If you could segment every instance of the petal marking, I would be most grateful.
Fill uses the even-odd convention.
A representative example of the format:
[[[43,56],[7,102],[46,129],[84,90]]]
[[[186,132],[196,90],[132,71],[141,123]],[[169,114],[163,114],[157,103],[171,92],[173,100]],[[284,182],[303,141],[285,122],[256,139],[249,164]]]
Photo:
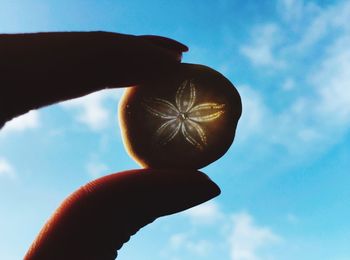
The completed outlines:
[[[185,124],[182,124],[181,130],[183,135],[184,136],[186,141],[187,141],[191,144],[193,145],[200,150],[204,149],[203,148],[202,144],[201,144],[190,135],[187,130],[185,126]]]
[[[195,117],[191,116],[190,119],[196,122],[209,122],[214,120],[220,117],[224,112],[225,111],[220,111],[216,112],[212,114],[204,116],[197,116]]]
[[[178,119],[172,119],[162,124],[158,130],[156,131],[155,136],[157,140],[156,141],[162,143],[160,144],[165,145],[169,142],[174,139],[174,138],[178,133],[182,124]]]
[[[175,119],[178,113],[177,109],[173,104],[166,100],[158,98],[153,98],[149,99],[143,99],[145,100],[141,103],[146,109],[148,112],[157,117],[164,119]]]
[[[207,138],[205,133],[201,126],[197,123],[191,120],[188,120],[184,123],[190,125],[195,131],[193,132],[197,132],[197,136],[198,135],[200,139],[204,146],[205,145],[207,144]]]
[[[194,121],[199,122],[209,122],[214,120],[218,118],[225,112],[223,108],[224,108],[225,104],[211,103],[204,103],[196,106],[191,109],[189,113],[189,118]]]
[[[200,112],[204,110],[222,109],[225,107],[225,104],[221,104],[209,102],[208,103],[204,103],[197,105],[194,107],[189,111],[190,113],[197,112],[197,111]]]
[[[180,86],[177,90],[175,99],[176,105],[177,107],[180,112],[188,112],[192,107],[195,102],[196,96],[195,86],[191,81],[187,80],[185,80]]]

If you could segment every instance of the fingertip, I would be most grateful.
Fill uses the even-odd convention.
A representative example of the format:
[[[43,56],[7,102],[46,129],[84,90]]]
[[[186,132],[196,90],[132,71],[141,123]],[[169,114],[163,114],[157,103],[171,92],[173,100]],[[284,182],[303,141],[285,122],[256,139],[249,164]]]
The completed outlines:
[[[186,45],[176,40],[169,38],[161,36],[153,35],[140,35],[142,36],[137,36],[139,37],[161,47],[175,51],[182,52],[186,52],[190,49]]]
[[[137,192],[144,195],[142,204],[150,205],[146,210],[151,217],[156,218],[167,215],[176,213],[187,209],[205,202],[217,196],[221,193],[220,188],[205,174],[199,171],[195,170],[142,169],[137,171],[138,176],[134,175],[135,179],[133,182],[137,186],[138,181],[141,185],[138,187]],[[132,174],[134,173],[129,171],[123,174]],[[137,177],[139,180],[135,181]]]

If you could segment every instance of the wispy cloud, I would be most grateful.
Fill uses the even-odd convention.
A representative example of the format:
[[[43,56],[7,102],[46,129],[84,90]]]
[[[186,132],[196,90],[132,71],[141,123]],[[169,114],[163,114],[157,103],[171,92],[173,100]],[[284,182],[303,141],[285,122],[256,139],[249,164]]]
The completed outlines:
[[[311,76],[311,81],[316,91],[319,96],[320,102],[317,103],[315,111],[322,119],[328,120],[332,123],[336,123],[338,125],[348,125],[350,122],[350,72],[350,34],[346,36],[340,37],[331,45],[330,45],[322,62],[316,73]]]
[[[323,7],[300,0],[280,0],[277,6],[282,20],[272,23],[261,24],[252,29],[252,41],[241,47],[241,51],[258,70],[267,66],[274,68],[279,64],[285,65],[276,78],[285,78],[280,84],[274,84],[282,88],[271,89],[269,93],[263,92],[253,85],[240,87],[243,103],[243,115],[238,128],[237,142],[248,142],[253,136],[261,138],[257,141],[264,146],[282,145],[289,153],[289,161],[297,162],[296,158],[307,158],[306,154],[314,155],[323,151],[341,140],[350,129],[350,96],[349,92],[350,80],[350,26],[347,19],[350,15],[350,1],[341,1],[336,4]],[[277,93],[288,102],[283,109],[269,108],[266,100]],[[279,33],[283,26],[285,34]],[[269,149],[271,153],[275,149]],[[267,76],[264,80],[269,80]]]
[[[108,167],[108,166],[103,163],[99,162],[92,161],[87,163],[86,168],[89,175],[92,179],[95,179],[100,177],[106,174],[109,168]]]
[[[207,257],[218,249],[218,245],[216,240],[213,240],[213,237],[197,237],[198,233],[209,226],[215,227],[215,231],[219,230],[223,228],[222,224],[225,225],[226,216],[224,215],[219,206],[215,201],[210,201],[185,211],[181,214],[178,215],[191,225],[191,229],[184,232],[174,234],[169,237],[168,244],[161,253],[165,259],[169,259],[177,255],[178,253],[191,255],[197,258]]]
[[[296,32],[300,34],[299,40],[295,44],[292,49],[296,50],[300,52],[304,52],[315,46],[318,42],[331,34],[336,33],[340,28],[340,34],[343,31],[349,31],[350,27],[348,24],[348,18],[350,14],[350,3],[347,1],[340,1],[334,5],[330,5],[324,8],[318,6],[314,3],[310,2],[296,1],[291,2],[299,2],[302,7],[302,11],[300,14],[301,19],[298,21],[300,25]],[[290,21],[289,27],[297,21]],[[289,10],[293,10],[293,4]]]
[[[274,247],[279,245],[283,239],[273,231],[270,227],[258,225],[255,221],[253,216],[247,212],[243,211],[239,212],[230,212],[224,213],[216,202],[211,202],[196,207],[181,215],[191,223],[191,229],[187,231],[176,233],[169,237],[168,244],[162,254],[167,257],[171,255],[174,256],[178,252],[182,253],[186,252],[192,255],[200,256],[205,255],[208,259],[212,259],[210,254],[227,255],[232,260],[249,260],[272,259],[274,251]],[[208,232],[211,237],[202,236]],[[196,225],[192,224],[196,221]],[[204,217],[205,221],[202,221]]]
[[[252,39],[254,39],[251,43],[241,46],[240,51],[245,56],[251,61],[253,65],[260,66],[267,66],[277,68],[284,66],[284,61],[279,59],[276,55],[275,48],[279,45],[279,41],[281,32],[277,24],[272,23],[268,23],[261,26],[258,26],[251,31]]]
[[[231,260],[255,260],[262,259],[258,254],[258,250],[270,245],[281,240],[279,236],[272,232],[271,228],[256,225],[251,215],[247,213],[243,212],[242,213],[234,214],[232,217],[233,228],[228,238],[230,249]]]
[[[213,201],[210,201],[205,203],[198,206],[192,208],[184,212],[183,214],[189,217],[193,223],[198,224],[209,224],[214,223],[218,221],[223,218],[223,214],[220,210],[219,205]]]
[[[284,20],[289,21],[287,22],[293,21],[297,21],[301,19],[303,15],[304,8],[304,4],[302,0],[280,0],[278,1],[277,2],[277,7]]]
[[[268,124],[270,119],[270,113],[268,108],[266,105],[262,94],[255,90],[251,87],[247,85],[242,85],[238,88],[243,101],[243,112],[239,124],[237,131],[237,142],[242,142],[246,141],[249,137],[259,135],[265,130],[264,126]]]
[[[286,219],[289,223],[293,224],[297,224],[299,222],[299,218],[294,214],[293,213],[289,213],[286,215]]]
[[[185,233],[179,233],[171,236],[169,240],[169,244],[170,248],[171,251],[176,250],[185,250],[197,256],[203,256],[207,254],[213,249],[213,245],[210,241],[202,239],[198,240],[194,240],[189,234]]]
[[[0,177],[1,177],[13,180],[14,178],[15,180],[16,176],[14,168],[5,158],[1,158],[0,156]]]
[[[294,29],[298,29],[299,24],[305,21],[305,18],[315,15],[320,9],[314,2],[301,0],[278,0],[277,3],[277,10],[283,20],[292,26]]]
[[[30,129],[34,129],[39,127],[40,125],[40,119],[39,112],[35,110],[32,110],[25,114],[15,118],[8,122],[7,122],[3,128],[0,133],[6,134],[18,132],[22,132]]]
[[[106,104],[108,101],[112,101],[116,102],[117,107],[117,101],[121,95],[122,90],[118,89],[118,90],[113,89],[111,90],[105,90],[90,94],[83,97],[61,103],[62,107],[75,113],[75,119],[80,123],[88,127],[94,131],[99,131],[104,129],[109,126],[111,122],[115,122],[117,115],[112,115],[108,109]]]
[[[294,79],[290,77],[287,77],[282,84],[282,89],[285,91],[289,91],[293,90],[296,86],[295,86],[296,84]]]

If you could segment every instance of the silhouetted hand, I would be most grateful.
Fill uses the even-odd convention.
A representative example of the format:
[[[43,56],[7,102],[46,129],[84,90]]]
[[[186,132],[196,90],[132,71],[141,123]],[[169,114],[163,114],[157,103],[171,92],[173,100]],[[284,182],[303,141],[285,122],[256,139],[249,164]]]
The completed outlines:
[[[160,75],[168,74],[179,65],[182,51],[187,51],[187,47],[173,40],[156,36],[135,36],[101,32],[89,32],[85,33],[52,33],[5,35],[0,35],[0,83],[1,89],[0,106],[0,126],[12,118],[34,109],[57,102],[74,98],[109,87],[117,87],[137,85],[156,79]],[[114,259],[119,248],[135,233],[141,228],[161,216],[172,214],[202,203],[218,195],[221,191],[206,175],[197,171],[156,170],[145,169],[128,171],[103,177],[83,186],[67,198],[48,221],[24,258],[27,259]]]

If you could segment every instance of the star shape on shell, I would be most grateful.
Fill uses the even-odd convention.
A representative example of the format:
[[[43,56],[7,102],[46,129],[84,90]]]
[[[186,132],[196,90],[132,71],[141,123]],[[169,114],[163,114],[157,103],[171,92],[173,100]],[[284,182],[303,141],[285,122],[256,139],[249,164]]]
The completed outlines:
[[[224,109],[225,104],[220,104],[212,102],[208,102],[195,105],[196,101],[196,87],[192,80],[185,80],[179,87],[176,92],[175,100],[175,104],[174,104],[167,100],[160,98],[148,98],[143,100],[142,105],[149,113],[158,118],[164,120],[164,124],[163,122],[156,131],[154,136],[155,142],[165,145],[174,139],[178,134],[182,134],[186,141],[201,151],[207,144],[207,136],[202,126],[203,123],[207,123],[215,120],[221,116],[225,112]]]

